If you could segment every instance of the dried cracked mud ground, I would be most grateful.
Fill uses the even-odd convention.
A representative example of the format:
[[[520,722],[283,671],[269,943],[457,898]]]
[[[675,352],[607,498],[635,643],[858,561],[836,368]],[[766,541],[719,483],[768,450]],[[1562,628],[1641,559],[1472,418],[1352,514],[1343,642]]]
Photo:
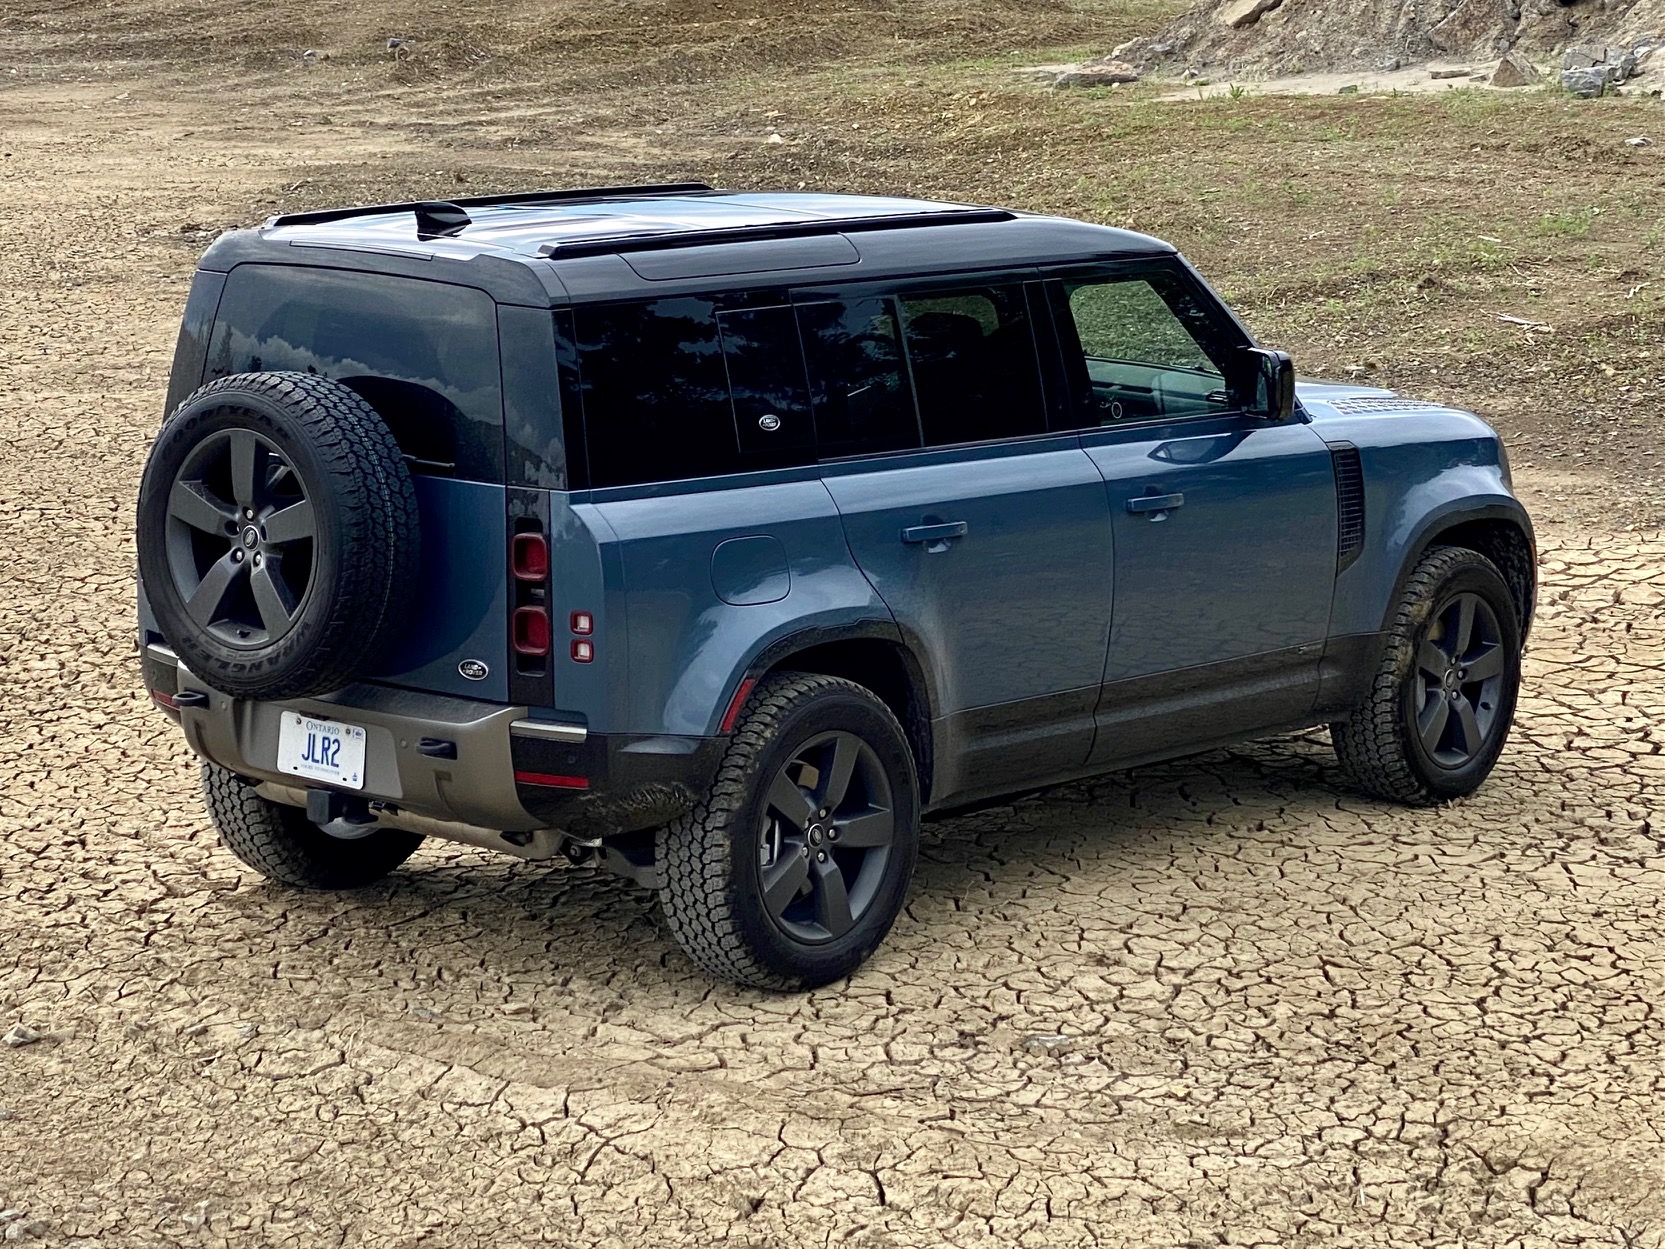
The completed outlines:
[[[672,947],[648,899],[612,878],[433,845],[384,885],[352,896],[306,895],[265,885],[214,844],[181,740],[138,690],[131,640],[131,505],[195,248],[176,231],[264,184],[259,151],[188,144],[164,120],[93,111],[93,88],[42,93],[5,138],[9,240],[0,252],[0,684],[0,1031],[22,1023],[41,1039],[0,1049],[0,1237],[52,1246],[814,1245],[1662,1245],[1660,837],[1665,823],[1665,535],[1576,529],[1543,507],[1543,592],[1516,735],[1495,776],[1474,799],[1431,812],[1407,812],[1350,795],[1319,731],[1079,785],[929,827],[913,900],[885,948],[849,985],[782,998],[711,986]]]

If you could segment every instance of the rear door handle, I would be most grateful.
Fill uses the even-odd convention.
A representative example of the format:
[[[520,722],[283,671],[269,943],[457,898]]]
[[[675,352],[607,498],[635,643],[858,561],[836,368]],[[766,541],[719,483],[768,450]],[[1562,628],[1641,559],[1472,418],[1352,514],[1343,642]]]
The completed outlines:
[[[1145,513],[1164,514],[1184,505],[1184,496],[1181,492],[1172,494],[1143,496],[1127,500],[1126,507],[1128,512],[1136,514]],[[1160,515],[1153,515],[1151,519],[1159,519]]]
[[[968,522],[958,521],[908,527],[902,530],[901,538],[904,543],[945,543],[949,540],[961,538],[968,534]]]

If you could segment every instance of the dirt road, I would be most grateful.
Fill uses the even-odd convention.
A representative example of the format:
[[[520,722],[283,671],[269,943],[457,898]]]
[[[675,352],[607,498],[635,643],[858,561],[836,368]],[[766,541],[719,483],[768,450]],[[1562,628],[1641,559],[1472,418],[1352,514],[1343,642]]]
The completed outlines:
[[[1113,777],[930,826],[912,903],[880,955],[849,984],[794,998],[712,987],[675,951],[647,899],[612,878],[433,846],[385,885],[353,896],[304,895],[265,885],[213,843],[182,741],[139,690],[131,642],[132,496],[158,410],[184,285],[205,236],[327,150],[211,93],[159,103],[139,88],[91,80],[0,91],[6,116],[0,290],[0,1031],[21,1023],[40,1039],[0,1049],[0,1236],[54,1247],[613,1245],[1661,1245],[1661,835],[1665,830],[1665,534],[1574,526],[1553,499],[1594,479],[1522,475],[1542,517],[1543,589],[1516,738],[1478,797],[1435,812],[1403,812],[1345,791],[1320,732]],[[410,171],[451,157],[410,130],[329,136],[328,158],[369,173],[391,147]]]

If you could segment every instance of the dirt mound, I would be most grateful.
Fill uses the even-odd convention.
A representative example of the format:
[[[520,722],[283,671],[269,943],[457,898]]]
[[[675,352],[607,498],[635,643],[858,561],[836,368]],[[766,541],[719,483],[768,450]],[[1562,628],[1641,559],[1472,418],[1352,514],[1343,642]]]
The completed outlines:
[[[1115,56],[1147,67],[1180,65],[1199,72],[1220,68],[1248,76],[1290,75],[1337,70],[1388,70],[1432,60],[1483,62],[1517,48],[1532,60],[1549,60],[1576,46],[1626,46],[1665,39],[1665,0],[1427,0],[1205,0],[1156,35],[1118,47]]]

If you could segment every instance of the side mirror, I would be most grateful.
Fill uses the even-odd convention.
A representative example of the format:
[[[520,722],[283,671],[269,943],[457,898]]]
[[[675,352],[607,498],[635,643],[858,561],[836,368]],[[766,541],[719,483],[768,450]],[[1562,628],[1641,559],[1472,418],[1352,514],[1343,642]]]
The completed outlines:
[[[1249,378],[1249,391],[1244,411],[1272,423],[1285,422],[1293,416],[1295,407],[1295,367],[1288,352],[1249,347],[1246,352],[1253,371]]]

